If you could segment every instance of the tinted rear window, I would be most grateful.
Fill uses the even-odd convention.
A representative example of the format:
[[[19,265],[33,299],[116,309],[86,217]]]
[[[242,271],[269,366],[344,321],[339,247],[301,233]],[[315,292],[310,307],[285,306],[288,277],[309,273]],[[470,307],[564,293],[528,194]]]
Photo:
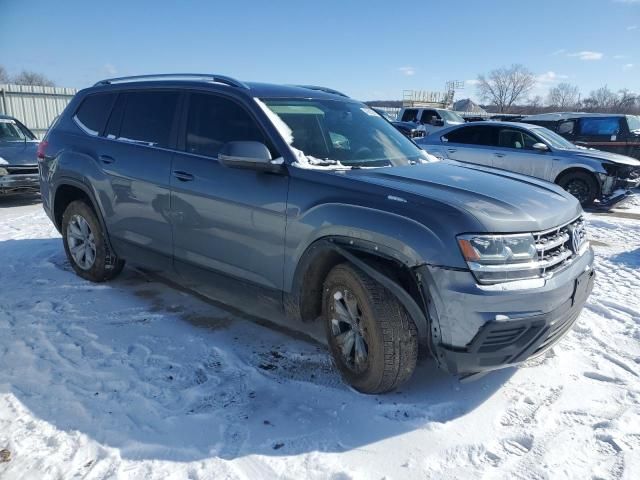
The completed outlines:
[[[132,92],[126,94],[126,100],[120,128],[117,136],[119,140],[166,148],[170,145],[170,138],[179,97],[179,93],[173,92]]]
[[[93,94],[84,99],[74,117],[78,125],[87,133],[93,135],[98,135],[104,128],[116,95],[115,93],[105,93],[103,94]]]

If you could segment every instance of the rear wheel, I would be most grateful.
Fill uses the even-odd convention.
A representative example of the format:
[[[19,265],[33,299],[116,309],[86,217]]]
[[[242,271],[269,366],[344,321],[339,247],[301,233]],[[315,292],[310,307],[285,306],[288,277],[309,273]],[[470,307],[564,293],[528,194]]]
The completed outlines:
[[[591,173],[576,171],[564,175],[558,179],[557,183],[568,192],[578,199],[582,206],[587,206],[591,205],[598,195],[598,185]]]
[[[77,200],[70,203],[64,212],[62,219],[62,232],[65,251],[74,271],[81,277],[94,282],[101,282],[109,280],[119,274],[124,266],[124,262],[116,257],[110,250],[107,243],[105,234],[93,209],[82,200]]]
[[[359,391],[370,394],[382,393],[392,390],[410,378],[416,365],[418,350],[417,329],[405,310],[393,294],[358,269],[345,263],[333,268],[326,278],[323,291],[323,315],[329,347],[335,364],[345,381]]]

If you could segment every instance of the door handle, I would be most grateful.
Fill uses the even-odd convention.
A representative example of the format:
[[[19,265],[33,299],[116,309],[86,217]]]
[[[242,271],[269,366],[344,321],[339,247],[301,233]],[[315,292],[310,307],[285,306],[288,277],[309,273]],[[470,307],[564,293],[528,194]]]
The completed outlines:
[[[454,148],[449,148],[446,150],[450,153],[454,153],[458,150]]]
[[[195,177],[191,174],[187,172],[176,170],[178,171],[173,171],[173,175],[179,180],[184,182],[189,181],[193,181]]]
[[[495,156],[499,158],[502,158],[506,156],[506,154],[502,153],[494,153],[494,157]]]
[[[100,155],[99,158],[102,163],[107,164],[111,164],[115,162],[115,159],[112,157],[108,155]]]

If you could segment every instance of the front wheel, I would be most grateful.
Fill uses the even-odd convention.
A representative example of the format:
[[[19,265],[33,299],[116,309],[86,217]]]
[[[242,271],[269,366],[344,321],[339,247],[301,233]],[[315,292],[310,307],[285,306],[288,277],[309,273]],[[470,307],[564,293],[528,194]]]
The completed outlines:
[[[391,391],[410,378],[415,368],[418,351],[417,328],[395,296],[360,270],[346,263],[333,267],[325,280],[323,292],[323,319],[325,323],[328,344],[336,366],[345,381],[359,391],[368,394],[375,394]]]
[[[74,271],[81,277],[94,282],[102,282],[114,278],[123,268],[124,262],[116,257],[110,250],[107,243],[105,234],[93,209],[82,200],[78,200],[70,203],[64,212],[62,220],[62,232],[65,251]]]
[[[562,176],[557,182],[559,186],[560,186],[575,197],[576,197],[583,207],[591,206],[598,194],[598,185],[595,179],[590,173],[577,171]]]

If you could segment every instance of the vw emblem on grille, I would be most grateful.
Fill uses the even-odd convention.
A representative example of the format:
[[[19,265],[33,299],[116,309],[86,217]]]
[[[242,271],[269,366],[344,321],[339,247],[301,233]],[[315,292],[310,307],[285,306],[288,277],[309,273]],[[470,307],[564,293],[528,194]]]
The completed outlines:
[[[576,223],[571,230],[571,246],[573,251],[577,254],[582,246],[586,240],[586,232],[585,228],[584,223]]]

